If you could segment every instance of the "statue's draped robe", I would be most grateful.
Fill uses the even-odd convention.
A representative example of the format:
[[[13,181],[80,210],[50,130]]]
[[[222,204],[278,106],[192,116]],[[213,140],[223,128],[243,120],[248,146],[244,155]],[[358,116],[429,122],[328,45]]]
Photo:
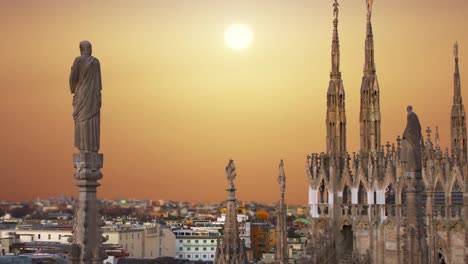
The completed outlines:
[[[416,114],[410,111],[407,116],[407,125],[403,134],[401,161],[405,163],[404,168],[405,166],[406,171],[410,172],[421,171],[421,141],[422,137],[421,130],[421,126],[418,118]]]
[[[92,151],[98,152],[100,144],[100,121],[101,93],[102,87],[101,80],[100,65],[99,60],[89,55],[83,55],[76,58],[71,69],[70,80],[70,88],[73,95],[73,116],[75,123],[75,145],[79,150]]]

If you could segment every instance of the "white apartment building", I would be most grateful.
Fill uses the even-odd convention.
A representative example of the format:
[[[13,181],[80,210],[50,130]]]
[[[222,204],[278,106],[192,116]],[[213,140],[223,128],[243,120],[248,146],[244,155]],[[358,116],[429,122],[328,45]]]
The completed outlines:
[[[107,239],[106,244],[116,244],[121,246],[128,253],[130,257],[139,258],[155,258],[163,256],[175,257],[176,252],[175,247],[175,236],[168,228],[162,227],[158,224],[149,224],[145,225],[107,225],[103,227],[103,236]],[[19,226],[15,229],[8,229],[0,230],[0,239],[15,236],[18,241],[23,243],[30,242],[59,242],[65,244],[70,243],[72,234],[70,228],[38,226]],[[5,252],[9,250],[2,248]]]
[[[192,261],[196,261],[200,260],[205,261],[214,261],[216,253],[216,249],[218,240],[221,236],[219,232],[213,229],[209,230],[202,230],[201,228],[197,228],[197,230],[187,229],[182,229],[173,231],[176,236],[176,258],[181,259],[187,259]]]

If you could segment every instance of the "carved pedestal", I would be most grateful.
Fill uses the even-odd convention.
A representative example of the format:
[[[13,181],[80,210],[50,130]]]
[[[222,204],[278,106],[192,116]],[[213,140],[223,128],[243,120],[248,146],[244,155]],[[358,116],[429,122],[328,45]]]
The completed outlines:
[[[103,165],[103,155],[95,152],[82,152],[74,154],[73,158],[75,170],[74,178],[78,180],[79,194],[73,223],[72,238],[72,244],[68,256],[69,263],[74,264],[102,264],[104,259],[107,257],[101,243],[105,240],[102,235],[101,227],[103,224],[99,212],[99,202],[96,198],[96,190],[99,185],[98,180],[103,177],[100,171]]]

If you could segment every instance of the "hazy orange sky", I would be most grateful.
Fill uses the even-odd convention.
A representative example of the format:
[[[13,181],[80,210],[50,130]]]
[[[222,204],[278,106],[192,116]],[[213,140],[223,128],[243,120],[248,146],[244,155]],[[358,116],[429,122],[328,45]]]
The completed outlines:
[[[332,1],[318,0],[236,0],[68,1],[4,1],[0,3],[0,48],[2,52],[0,63],[0,147],[0,200],[17,200],[77,194],[73,172],[72,155],[75,151],[73,143],[72,97],[69,91],[68,78],[73,58],[79,55],[78,43],[85,38],[93,43],[93,54],[101,61],[103,88],[101,151],[104,155],[103,181],[97,195],[104,198],[126,198],[169,199],[209,202],[225,200],[227,183],[223,170],[229,158],[235,159],[238,176],[235,182],[239,199],[272,202],[278,199],[277,175],[279,159],[284,159],[287,179],[287,203],[306,203],[308,185],[305,170],[306,153],[325,151],[326,98],[329,76],[332,29]],[[449,143],[449,118],[453,92],[453,43],[459,41],[462,93],[467,104],[468,54],[468,0],[375,0],[373,16],[376,63],[381,92],[382,142],[393,141],[406,125],[405,107],[412,104],[424,127],[439,125],[443,147]],[[346,92],[348,151],[357,151],[359,144],[359,94],[364,56],[365,22],[365,0],[340,0],[340,19],[341,69]],[[253,31],[254,41],[248,49],[236,52],[224,44],[224,30],[233,22],[247,23]]]

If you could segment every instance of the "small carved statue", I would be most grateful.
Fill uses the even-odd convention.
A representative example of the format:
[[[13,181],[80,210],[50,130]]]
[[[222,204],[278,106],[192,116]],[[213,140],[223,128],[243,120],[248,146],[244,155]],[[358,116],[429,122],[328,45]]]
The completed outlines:
[[[371,18],[372,12],[373,0],[366,0],[367,2],[367,19],[370,20]]]
[[[333,9],[333,14],[336,20],[337,18],[338,20],[339,8],[339,2],[338,4],[337,0],[335,0],[334,4],[333,2],[334,11]]]
[[[283,195],[285,192],[286,185],[285,180],[284,164],[283,160],[281,160],[279,166],[279,171],[278,182],[280,186],[280,190]]]
[[[233,182],[236,177],[236,169],[233,160],[231,159],[226,167],[226,176],[228,180],[230,188],[233,189],[234,189],[234,184]]]

